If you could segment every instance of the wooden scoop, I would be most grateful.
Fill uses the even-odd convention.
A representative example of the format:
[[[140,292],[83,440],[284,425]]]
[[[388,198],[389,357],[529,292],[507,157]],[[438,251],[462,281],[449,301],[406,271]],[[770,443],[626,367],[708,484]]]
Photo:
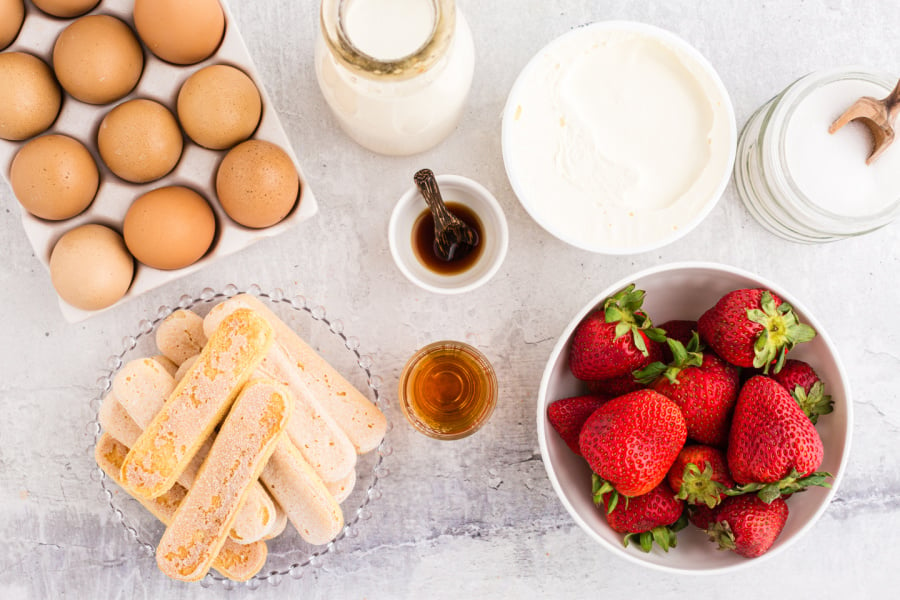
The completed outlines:
[[[866,160],[866,164],[870,165],[887,149],[894,140],[895,134],[892,124],[900,110],[900,80],[897,85],[887,97],[881,100],[869,97],[863,97],[854,102],[830,127],[828,132],[832,134],[851,121],[857,120],[868,127],[873,137],[873,150]]]

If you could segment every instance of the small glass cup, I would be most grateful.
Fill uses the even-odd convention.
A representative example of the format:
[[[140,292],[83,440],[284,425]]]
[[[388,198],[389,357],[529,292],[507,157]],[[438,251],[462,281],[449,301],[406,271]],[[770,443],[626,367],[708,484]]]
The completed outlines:
[[[498,385],[495,373],[490,363],[482,353],[468,344],[452,341],[438,341],[423,347],[410,358],[403,370],[399,384],[399,396],[401,408],[408,421],[420,432],[430,437],[441,440],[454,440],[469,436],[477,431],[488,421],[496,406],[498,395]]]

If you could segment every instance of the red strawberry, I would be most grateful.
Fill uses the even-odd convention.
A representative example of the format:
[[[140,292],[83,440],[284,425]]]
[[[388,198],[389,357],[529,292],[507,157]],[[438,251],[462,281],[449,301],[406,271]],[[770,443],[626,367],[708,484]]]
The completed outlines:
[[[826,473],[814,473],[823,460],[823,445],[818,433],[797,403],[780,384],[768,377],[757,375],[747,381],[741,390],[735,408],[727,453],[727,462],[733,479],[742,486],[742,491],[758,491],[760,498],[767,501],[784,494],[795,492],[809,485],[828,485],[825,481]]]
[[[729,549],[742,556],[749,558],[757,557],[769,550],[784,528],[789,513],[787,505],[783,499],[777,498],[769,503],[762,502],[755,494],[726,498],[714,512],[714,519],[707,531],[712,541],[718,542],[720,549]]]
[[[704,504],[697,505],[687,505],[687,514],[690,523],[703,530],[706,531],[712,523],[715,515],[715,510],[710,508]]]
[[[632,284],[604,301],[602,309],[593,311],[576,328],[570,350],[569,361],[571,372],[576,378],[587,381],[611,378],[627,374],[660,358],[661,352],[658,342],[664,341],[664,332],[652,327],[651,319],[640,310],[645,293]]]
[[[824,384],[815,371],[808,363],[799,360],[787,359],[784,364],[781,371],[773,376],[775,380],[785,387],[792,396],[799,404],[812,423],[817,423],[818,417],[823,414],[827,414],[833,412],[833,402],[830,395],[824,395]]]
[[[727,441],[731,414],[737,397],[739,373],[737,368],[722,361],[712,353],[696,351],[699,342],[695,333],[687,349],[678,341],[669,338],[668,343],[674,357],[669,366],[655,362],[637,373],[637,379],[673,400],[681,408],[687,427],[688,437],[703,444],[724,447]]]
[[[762,368],[766,374],[772,364],[776,373],[781,369],[786,353],[797,344],[811,340],[815,335],[813,328],[799,322],[791,306],[770,291],[762,289],[739,289],[725,295],[697,321],[700,337],[723,359],[737,366]]]
[[[594,472],[604,481],[603,493],[612,492],[616,495],[639,496],[648,492],[663,480],[686,440],[686,426],[680,410],[671,400],[652,390],[640,390],[613,399],[601,406],[588,418],[581,431],[579,443],[582,455],[588,462]]]
[[[669,320],[658,327],[665,331],[666,337],[676,340],[687,346],[694,334],[698,329],[697,321],[689,320]],[[672,353],[668,346],[664,344],[663,349],[663,362],[668,363],[672,361],[673,357]]]
[[[688,504],[715,507],[724,496],[723,491],[734,487],[734,482],[728,472],[725,455],[719,449],[704,445],[687,445],[679,454],[669,471],[667,478],[670,486],[677,498],[685,500]]]
[[[593,412],[610,398],[593,395],[588,395],[561,399],[550,404],[547,410],[547,417],[549,422],[573,452],[580,455],[580,451],[578,443],[580,431],[584,423]]]
[[[645,385],[635,380],[633,373],[627,373],[627,374],[607,379],[591,381],[587,381],[587,388],[592,393],[611,397],[615,397],[645,388]]]
[[[686,526],[686,518],[682,519],[684,512],[684,503],[675,496],[665,483],[661,483],[646,494],[613,504],[614,500],[607,495],[594,499],[598,503],[602,502],[606,509],[606,520],[614,531],[624,534],[623,544],[627,546],[630,541],[636,540],[643,551],[649,552],[655,540],[664,551],[677,545],[676,532]],[[602,488],[602,481],[595,475],[594,484],[596,489]]]

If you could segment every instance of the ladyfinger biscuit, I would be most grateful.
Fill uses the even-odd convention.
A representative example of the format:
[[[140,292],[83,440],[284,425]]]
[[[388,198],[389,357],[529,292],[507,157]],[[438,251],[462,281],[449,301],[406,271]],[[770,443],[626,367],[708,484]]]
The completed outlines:
[[[174,377],[177,371],[178,367],[175,363],[165,356],[161,354],[150,357],[155,361],[161,365],[168,373]]]
[[[238,513],[228,534],[231,539],[241,544],[245,544],[265,539],[274,525],[277,513],[274,501],[259,481],[253,481],[244,501],[238,508]]]
[[[99,422],[103,430],[117,441],[128,447],[132,447],[144,430],[132,417],[117,399],[112,391],[103,399],[99,413]],[[190,487],[209,448],[210,442],[206,441],[185,469],[178,477],[177,482],[184,487]]]
[[[294,398],[294,412],[288,424],[287,433],[306,460],[324,481],[339,481],[344,479],[354,470],[356,463],[356,450],[346,434],[310,392],[298,371],[280,348],[273,346],[258,367],[254,377],[270,378],[286,385],[290,388]],[[223,313],[214,309],[207,318],[217,321]],[[211,321],[210,330],[214,328]]]
[[[239,307],[251,308],[266,319],[275,331],[276,342],[300,372],[301,376],[311,392],[347,435],[360,455],[376,448],[385,435],[387,423],[384,414],[358,390],[320,356],[295,332],[257,298],[248,294],[240,294],[218,305],[204,320],[204,329],[210,332],[218,319]],[[213,316],[212,312],[217,312],[219,316]]]
[[[113,379],[112,390],[118,400],[129,414],[140,427],[146,428],[162,408],[165,402],[173,392],[176,384],[173,376],[152,358],[141,358],[130,361],[121,367]]]
[[[151,365],[147,366],[147,359],[138,359],[124,365],[113,381],[112,392],[115,398],[134,426],[128,433],[128,437],[120,437],[116,432],[125,432],[120,428],[107,427],[101,420],[101,425],[119,441],[132,448],[143,432],[161,410],[176,385],[174,381],[167,373],[161,373]],[[203,461],[211,446],[211,439],[205,439],[191,460],[178,475],[177,482],[187,488],[191,486]]]
[[[354,469],[349,475],[342,480],[333,482],[324,481],[324,482],[326,488],[338,504],[341,504],[351,493],[355,485],[357,475]]]
[[[199,353],[190,357],[186,358],[184,362],[179,366],[174,376],[176,382],[181,380],[187,372],[193,365],[199,357]]]
[[[135,422],[117,399],[114,393],[110,392],[103,399],[99,411],[98,420],[103,430],[117,441],[126,446],[133,444],[138,438],[142,432],[142,428]]]
[[[239,391],[271,346],[273,336],[272,327],[250,310],[237,310],[222,321],[201,352],[200,357],[176,387],[167,401],[131,449],[122,467],[122,478],[126,486],[135,494],[150,498],[160,495],[173,484],[199,448],[228,411]]]
[[[270,529],[263,538],[263,540],[269,540],[277,537],[283,533],[287,527],[288,519],[286,512],[275,502],[275,518]]]
[[[156,341],[158,349],[175,364],[180,365],[189,357],[200,353],[207,341],[207,335],[203,332],[203,318],[189,310],[176,310],[165,318],[159,325],[156,332]]]
[[[263,541],[250,544],[238,544],[228,540],[223,546],[211,566],[224,576],[235,581],[247,581],[261,569],[267,558],[267,546]],[[116,483],[121,485],[120,478],[121,467],[129,448],[108,434],[104,433],[99,439],[95,448],[95,456],[98,466]],[[165,493],[151,500],[137,498],[151,513],[165,525],[168,525],[187,492],[185,488],[177,484]]]
[[[124,439],[112,433],[114,437],[129,447],[135,443],[140,434],[152,421],[176,386],[175,379],[150,359],[136,359],[124,365],[114,379],[112,387],[115,397],[133,419],[129,419],[137,429],[137,435]],[[241,507],[229,537],[236,541],[245,544],[262,539],[271,528],[275,514],[274,502],[261,485],[255,481],[245,503]],[[186,488],[191,488],[199,469],[211,446],[211,439],[206,439],[176,480]]]
[[[257,478],[274,450],[289,417],[292,401],[289,390],[274,381],[254,380],[245,385],[220,428],[210,452],[195,482],[179,507],[157,546],[157,564],[166,575],[176,579],[194,582],[204,576],[227,538],[227,534],[251,485]]]
[[[287,434],[309,464],[324,481],[339,481],[344,479],[355,470],[357,457],[355,448],[346,435],[311,393],[285,354],[278,348],[273,346],[261,363],[256,373],[273,379],[288,386],[294,397],[294,410],[287,427]]]
[[[324,544],[334,539],[340,532],[344,524],[342,511],[321,480],[290,441],[283,436],[262,472],[260,479],[287,515],[290,521],[304,540],[311,544]]]

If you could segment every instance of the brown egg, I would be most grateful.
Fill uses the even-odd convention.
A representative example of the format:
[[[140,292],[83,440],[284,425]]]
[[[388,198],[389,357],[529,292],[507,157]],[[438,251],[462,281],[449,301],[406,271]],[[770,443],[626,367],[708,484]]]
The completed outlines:
[[[76,228],[64,234],[54,246],[49,263],[52,284],[61,298],[71,305],[84,310],[97,310],[110,306],[123,297],[130,287],[134,271],[134,262],[119,234],[108,227],[96,224],[88,224]]]
[[[54,70],[61,85],[70,95],[83,102],[91,104],[106,104],[125,97],[138,83],[143,69],[143,55],[139,42],[130,28],[119,19],[106,15],[91,15],[78,19],[62,31],[56,41],[53,51]]]
[[[187,135],[199,145],[212,149],[225,149],[249,138],[255,130],[260,120],[262,106],[260,94],[255,84],[243,71],[229,65],[212,65],[196,72],[185,81],[178,95],[177,106],[178,117]]]
[[[32,0],[35,5],[44,12],[53,16],[64,18],[72,18],[86,13],[95,7],[99,2],[99,0]]]
[[[135,26],[141,38],[150,50],[161,59],[176,64],[194,64],[207,58],[215,52],[223,38],[225,26],[224,12],[218,0],[135,0],[133,13]]]
[[[25,144],[15,155],[10,168],[10,182],[17,199],[28,212],[43,219],[54,220],[68,219],[84,211],[91,203],[98,189],[99,173],[95,162],[89,151],[78,141],[68,136],[52,134],[36,138]]]
[[[175,118],[166,107],[155,101],[144,99],[135,99],[123,103],[111,110],[103,119],[98,130],[98,148],[101,158],[114,174],[127,181],[138,183],[145,183],[162,177],[171,171],[179,161],[183,148],[183,136]]]
[[[16,38],[24,20],[25,9],[23,0],[0,0],[0,50],[4,49],[12,43]]]
[[[236,222],[247,227],[262,228],[276,224],[286,217],[298,199],[300,187],[299,176],[291,159],[280,147],[267,141],[249,140],[238,145],[228,152],[219,167],[216,180],[216,187],[219,200],[226,213]]]
[[[0,54],[0,138],[8,140],[23,140],[43,132],[53,124],[59,112],[61,104],[61,92],[50,68],[41,59],[29,54],[18,52],[7,52]]]
[[[154,190],[139,197],[133,202],[124,219],[123,231],[126,245],[137,260],[153,268],[168,270],[183,268],[199,260],[208,250],[214,238],[216,229],[215,216],[207,201],[199,194],[185,187],[173,186]]]

